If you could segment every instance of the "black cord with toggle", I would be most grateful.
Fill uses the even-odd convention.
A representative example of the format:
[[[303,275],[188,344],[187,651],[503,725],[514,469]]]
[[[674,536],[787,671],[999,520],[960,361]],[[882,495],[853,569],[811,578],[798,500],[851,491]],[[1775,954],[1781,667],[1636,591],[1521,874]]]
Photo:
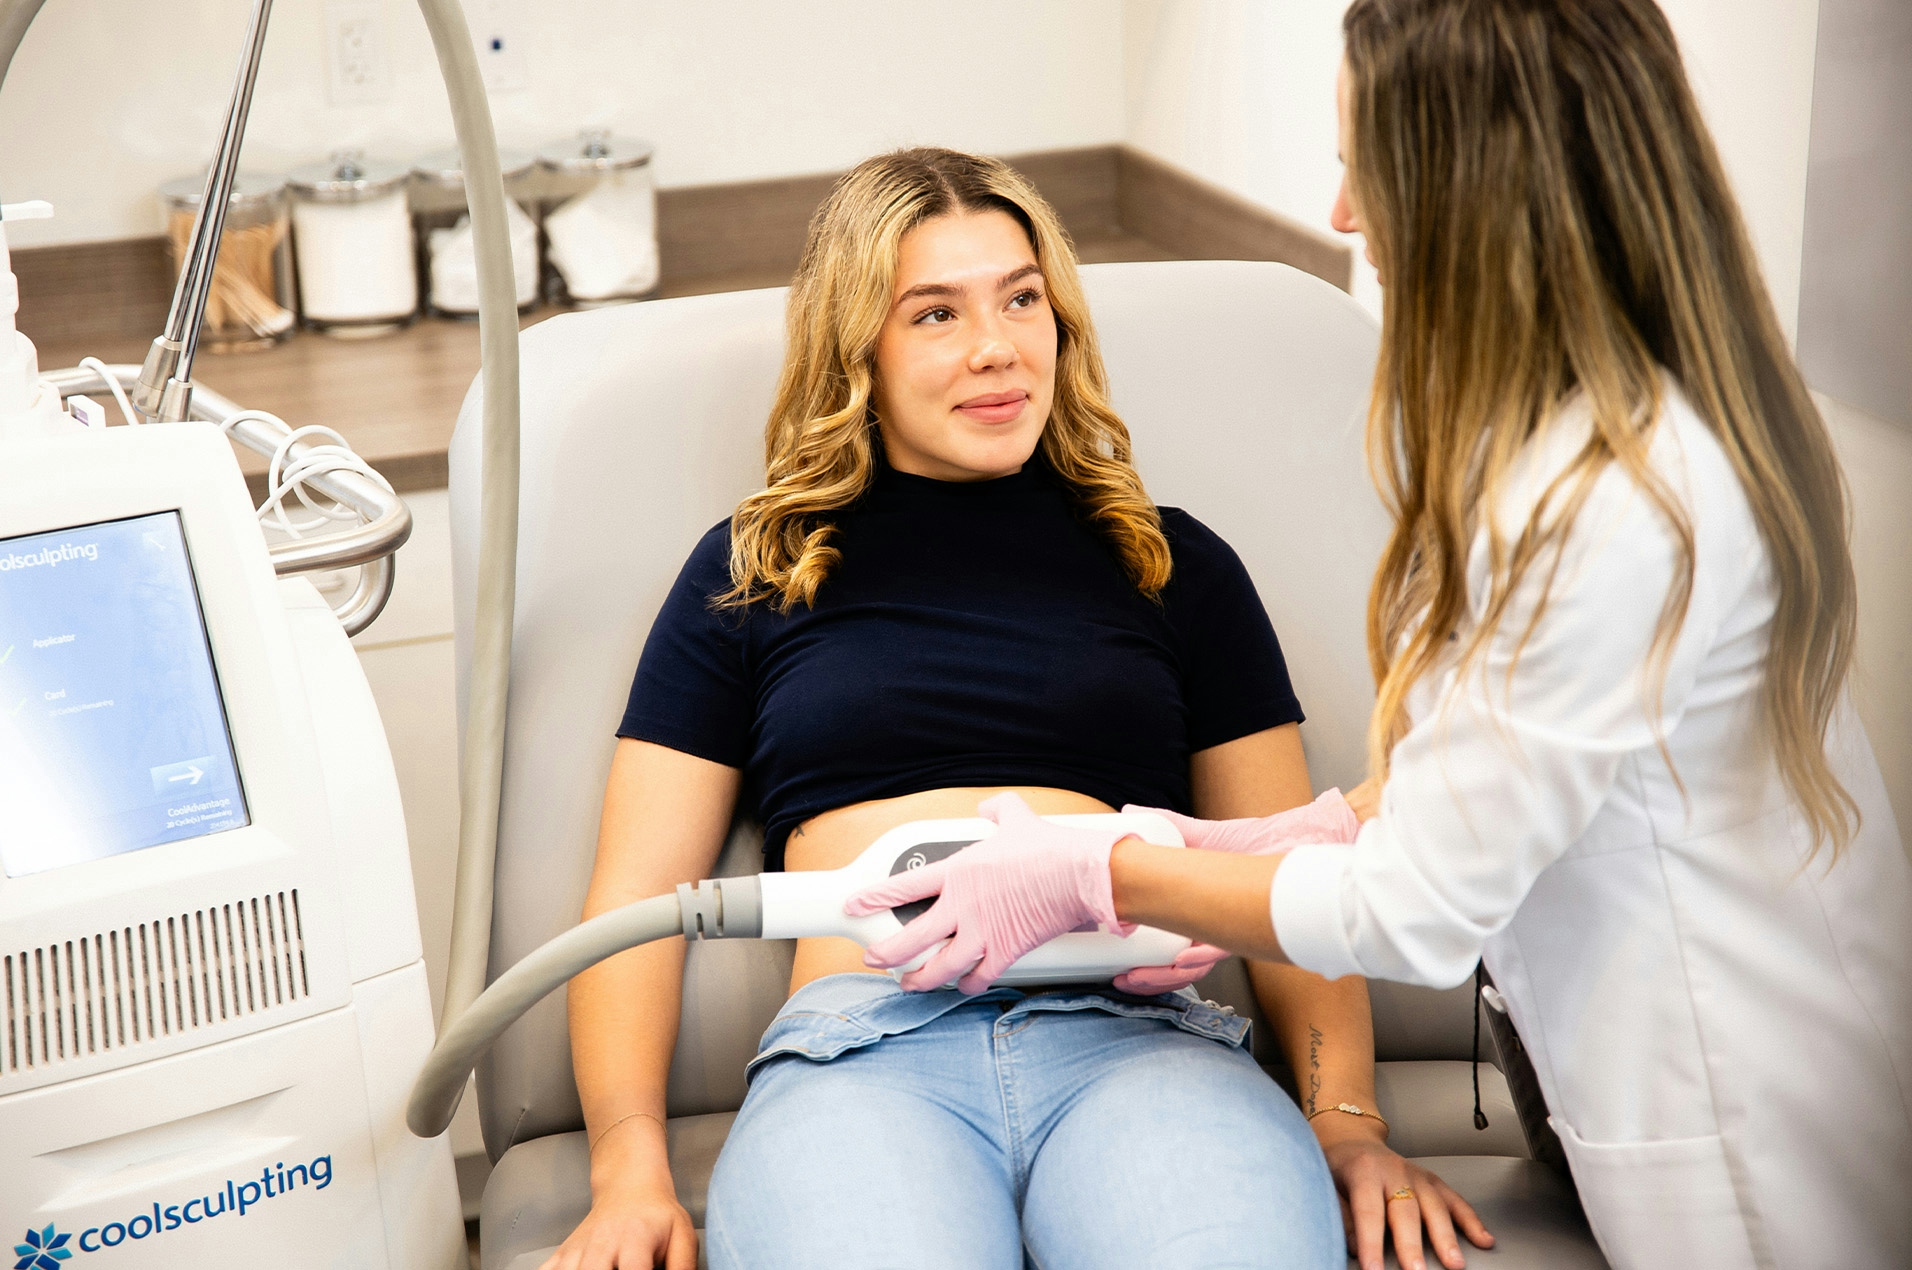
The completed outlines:
[[[1473,1122],[1477,1131],[1484,1130],[1490,1126],[1482,1106],[1479,1075],[1482,997],[1485,980],[1484,962],[1477,962],[1474,979],[1472,1076],[1473,1098]]]

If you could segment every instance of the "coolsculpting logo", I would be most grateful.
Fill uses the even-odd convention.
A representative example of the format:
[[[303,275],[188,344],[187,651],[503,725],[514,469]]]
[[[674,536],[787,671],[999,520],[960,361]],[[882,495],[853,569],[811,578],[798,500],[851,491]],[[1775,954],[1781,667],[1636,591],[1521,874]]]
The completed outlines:
[[[46,547],[36,552],[21,554],[9,551],[0,554],[0,572],[39,567],[55,567],[73,560],[97,561],[99,554],[98,543],[79,543],[64,542],[56,546]]]
[[[27,1229],[24,1243],[16,1245],[14,1251],[21,1259],[15,1263],[14,1270],[59,1270],[60,1263],[72,1257],[72,1251],[65,1246],[71,1237],[69,1233],[58,1233],[54,1225],[50,1224],[39,1230]]]
[[[331,1156],[322,1154],[307,1164],[284,1165],[283,1161],[263,1170],[258,1180],[229,1180],[210,1194],[194,1197],[180,1203],[150,1202],[150,1210],[82,1230],[76,1238],[49,1225],[40,1230],[28,1229],[25,1242],[14,1247],[20,1258],[13,1270],[62,1270],[61,1263],[72,1257],[74,1248],[89,1253],[115,1248],[130,1241],[140,1241],[227,1215],[245,1216],[267,1199],[279,1198],[304,1187],[325,1190],[333,1180]]]

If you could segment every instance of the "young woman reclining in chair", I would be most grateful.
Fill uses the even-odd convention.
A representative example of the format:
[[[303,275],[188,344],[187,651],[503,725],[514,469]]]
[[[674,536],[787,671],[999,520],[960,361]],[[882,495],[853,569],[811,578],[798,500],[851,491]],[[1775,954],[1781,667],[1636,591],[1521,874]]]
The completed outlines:
[[[982,798],[1012,789],[1039,813],[1102,812],[1132,801],[1216,818],[1268,814],[1310,799],[1295,701],[1276,640],[1244,568],[1227,545],[1185,512],[1154,507],[1130,464],[1128,432],[1108,406],[1102,365],[1068,242],[1049,205],[1004,164],[947,151],[913,150],[869,160],[844,177],[814,220],[789,299],[789,349],[767,431],[767,486],[698,543],[648,637],[612,767],[586,916],[709,874],[745,791],[764,818],[767,868],[836,869],[896,824],[975,814]],[[1335,1188],[1377,1245],[1391,1189],[1416,1187],[1433,1245],[1459,1266],[1450,1218],[1479,1233],[1472,1211],[1437,1180],[1388,1151],[1377,1119],[1330,1111],[1339,1102],[1375,1106],[1366,985],[1268,965],[1251,968],[1258,993],[1302,1082],[1311,1122],[1245,1052],[1246,1023],[1186,992],[1150,996],[1091,990],[904,993],[846,941],[817,939],[798,946],[790,1000],[764,1037],[745,1102],[711,1180],[706,1231],[711,1266],[990,1268],[1099,1266],[1333,1266],[1343,1258]],[[547,1266],[568,1270],[694,1266],[695,1233],[672,1188],[662,1118],[681,990],[682,942],[632,950],[579,976],[569,993],[574,1064],[591,1142],[592,1211]]]

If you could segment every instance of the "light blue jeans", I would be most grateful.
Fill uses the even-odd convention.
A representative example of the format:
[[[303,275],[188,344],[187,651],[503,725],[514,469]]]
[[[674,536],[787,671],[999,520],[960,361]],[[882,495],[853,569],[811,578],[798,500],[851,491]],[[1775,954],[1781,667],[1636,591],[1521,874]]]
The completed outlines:
[[[1300,1111],[1244,1050],[1248,1023],[1185,993],[1148,998],[1079,990],[1034,994],[999,988],[970,999],[951,991],[906,994],[886,977],[846,973],[816,980],[791,997],[767,1031],[751,1068],[751,1087],[711,1179],[706,1222],[707,1252],[712,1269],[995,1270],[1138,1267],[1335,1268],[1346,1265],[1340,1213],[1326,1164]]]

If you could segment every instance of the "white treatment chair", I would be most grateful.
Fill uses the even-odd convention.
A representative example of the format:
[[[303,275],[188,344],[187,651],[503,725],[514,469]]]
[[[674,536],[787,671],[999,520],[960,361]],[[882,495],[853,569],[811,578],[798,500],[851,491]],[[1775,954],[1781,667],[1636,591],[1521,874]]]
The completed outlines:
[[[557,317],[523,332],[522,511],[515,633],[490,966],[492,976],[578,920],[593,858],[600,799],[627,690],[651,620],[694,541],[761,482],[761,435],[781,358],[783,290],[682,298]],[[1372,686],[1364,649],[1365,596],[1386,526],[1363,461],[1362,426],[1377,340],[1374,324],[1344,293],[1286,266],[1231,261],[1093,265],[1082,270],[1120,411],[1132,429],[1140,471],[1158,502],[1186,507],[1228,539],[1245,559],[1277,629],[1308,720],[1302,728],[1316,788],[1359,782]],[[1473,1128],[1469,1062],[1473,1025],[1471,989],[1439,992],[1372,984],[1380,1101],[1396,1149],[1423,1160],[1474,1201],[1501,1244],[1490,1254],[1469,1249],[1470,1266],[1605,1268],[1565,1180],[1528,1156],[1506,1084],[1490,1065],[1480,1070],[1489,1130]],[[588,1211],[588,1156],[571,1068],[563,994],[553,994],[506,1032],[478,1072],[486,1147],[496,1164],[483,1199],[481,1235],[484,1270],[532,1270]],[[680,1197],[701,1227],[708,1176],[745,1089],[743,1067],[786,992],[792,952],[788,944],[722,940],[689,949],[683,1018],[668,1090],[670,1149]],[[478,388],[473,387],[451,448],[451,481],[461,686],[470,642],[478,528]],[[1240,963],[1228,963],[1203,983],[1205,993],[1257,1016]],[[744,874],[761,869],[757,828],[737,824],[718,871]],[[1264,1026],[1255,1053],[1280,1079],[1291,1080]]]

